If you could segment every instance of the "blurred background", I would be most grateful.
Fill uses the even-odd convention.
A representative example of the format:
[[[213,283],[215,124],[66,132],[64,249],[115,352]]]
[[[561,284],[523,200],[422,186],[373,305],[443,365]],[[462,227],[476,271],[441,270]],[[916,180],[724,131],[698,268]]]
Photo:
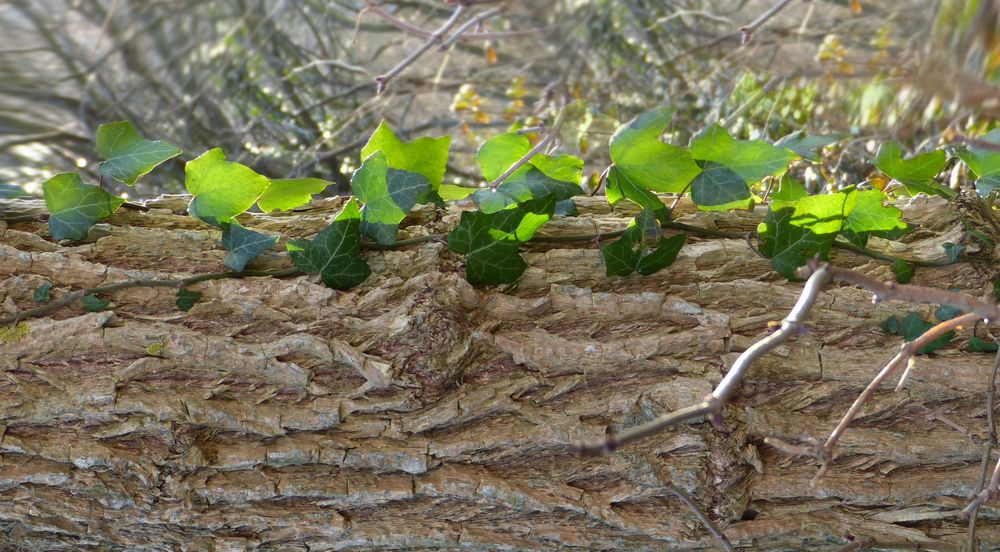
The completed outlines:
[[[453,154],[446,181],[472,186],[482,183],[473,159],[480,142],[515,125],[528,128],[549,123],[558,107],[576,101],[561,128],[559,147],[586,159],[588,176],[601,172],[607,162],[607,141],[616,124],[652,107],[669,104],[678,112],[664,139],[681,144],[706,124],[722,120],[739,137],[776,139],[797,129],[845,135],[828,160],[829,180],[864,178],[875,142],[895,137],[910,151],[935,147],[957,135],[979,135],[992,128],[1000,110],[998,0],[590,0],[470,2],[452,29],[470,22],[456,42],[443,50],[436,44],[377,91],[375,78],[397,66],[455,13],[455,0],[0,0],[0,184],[14,184],[37,193],[43,180],[60,171],[81,170],[89,183],[97,180],[94,132],[101,123],[127,119],[147,138],[168,140],[186,152],[130,189],[106,180],[108,188],[139,198],[183,191],[183,162],[219,145],[229,156],[270,177],[316,176],[336,182],[326,193],[345,193],[361,148],[383,118],[405,139],[426,135],[453,135]],[[780,10],[745,39],[739,29],[776,7]]]

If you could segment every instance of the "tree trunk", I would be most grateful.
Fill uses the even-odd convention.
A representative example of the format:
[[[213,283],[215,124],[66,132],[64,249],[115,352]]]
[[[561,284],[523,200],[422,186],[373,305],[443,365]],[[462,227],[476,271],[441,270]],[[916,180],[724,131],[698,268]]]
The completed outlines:
[[[179,311],[170,288],[134,288],[114,293],[108,311],[84,313],[79,303],[30,321],[27,336],[7,329],[0,348],[0,547],[29,550],[215,550],[464,549],[709,550],[720,544],[672,490],[688,494],[738,548],[749,550],[836,550],[853,540],[886,549],[961,550],[968,526],[955,516],[977,489],[987,436],[986,397],[993,356],[961,350],[969,329],[953,345],[919,360],[904,391],[886,385],[842,439],[832,470],[813,488],[816,461],[787,457],[763,443],[764,437],[823,440],[871,378],[895,352],[901,340],[878,329],[891,314],[930,313],[935,307],[873,302],[860,289],[832,286],[821,295],[805,333],[754,365],[719,429],[703,421],[668,430],[600,458],[577,458],[572,447],[702,400],[740,352],[771,331],[795,303],[802,285],[785,281],[744,240],[690,237],[675,264],[650,277],[608,278],[594,242],[532,244],[523,249],[530,268],[512,289],[476,288],[465,282],[463,260],[438,241],[365,255],[375,274],[349,293],[334,291],[304,276],[212,280],[191,287],[205,295],[189,312]],[[0,224],[0,299],[7,308],[31,308],[36,287],[50,281],[54,298],[77,289],[125,279],[178,277],[223,270],[217,231],[180,213],[187,199],[168,196],[148,203],[149,212],[124,211],[92,229],[89,242],[65,246],[50,242],[43,223]],[[906,244],[872,241],[897,255],[930,259],[946,255],[940,244],[964,240],[960,215],[931,200],[906,206],[906,218],[924,225]],[[309,236],[323,226],[342,201],[329,198],[296,213],[240,217],[245,225],[288,238]],[[621,229],[635,212],[584,198],[580,217],[554,219],[540,234],[552,236]],[[914,283],[964,290],[979,296],[992,280],[983,264],[918,269]],[[727,230],[754,230],[762,213],[698,214],[687,207],[682,222]],[[409,236],[447,231],[459,215],[430,206],[417,209],[403,224]],[[885,280],[893,278],[887,263],[835,248],[832,261]],[[1000,550],[998,509],[989,504],[979,512],[979,550]],[[254,263],[258,269],[290,267],[287,255],[275,253]],[[17,210],[32,213],[38,205],[20,200]]]

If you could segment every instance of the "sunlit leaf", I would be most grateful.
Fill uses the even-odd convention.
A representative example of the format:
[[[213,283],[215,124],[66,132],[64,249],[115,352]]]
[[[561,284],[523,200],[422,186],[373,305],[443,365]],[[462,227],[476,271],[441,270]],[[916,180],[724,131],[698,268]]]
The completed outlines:
[[[432,191],[436,191],[442,183],[448,159],[451,137],[447,136],[435,138],[423,137],[407,142],[401,141],[384,120],[383,120],[362,149],[361,158],[366,159],[376,151],[381,151],[386,155],[388,166],[392,168],[416,173],[424,176],[429,183]]]
[[[193,196],[188,209],[192,216],[212,225],[220,227],[237,215],[246,211],[257,201],[270,184],[269,179],[238,163],[227,161],[224,152],[219,148],[214,148],[186,164],[185,169],[187,190]]]
[[[257,202],[259,208],[266,213],[276,210],[283,211],[288,211],[306,204],[310,202],[313,195],[321,192],[332,183],[325,180],[314,178],[295,178],[293,179],[272,179],[269,186],[264,190]]]
[[[932,181],[943,168],[947,161],[946,155],[944,151],[939,150],[918,155],[904,160],[898,143],[891,141],[882,145],[873,162],[877,168],[891,178],[905,185],[907,191],[911,194],[922,193],[949,196],[951,192]]]
[[[49,227],[52,237],[57,240],[67,239],[81,240],[86,239],[89,227],[114,213],[126,200],[112,195],[100,187],[84,184],[77,173],[63,173],[55,176],[43,183],[43,192],[46,205],[50,213]]]
[[[707,127],[693,137],[690,146],[691,156],[697,161],[710,161],[725,166],[742,177],[747,183],[758,182],[766,176],[779,176],[787,170],[788,163],[799,156],[796,153],[783,147],[778,147],[761,140],[744,141],[734,139],[718,123]]]
[[[99,165],[102,174],[116,179],[129,185],[133,185],[137,179],[165,161],[180,154],[182,150],[166,142],[146,140],[138,135],[130,122],[120,121],[99,126],[96,135],[97,146],[99,154],[105,160]]]
[[[650,190],[660,192],[681,192],[701,170],[686,149],[661,142],[660,137],[672,118],[674,110],[664,107],[641,114],[618,128],[610,139],[610,156],[618,173],[618,179],[622,186],[628,186],[644,192]],[[634,201],[637,194],[622,193],[618,198],[624,197]]]
[[[760,253],[771,259],[775,270],[790,280],[799,280],[794,272],[818,253],[825,259],[836,234],[817,234],[805,227],[792,224],[795,211],[794,207],[785,207],[777,210],[772,207],[758,228]]]
[[[821,160],[817,150],[842,140],[845,136],[839,134],[829,135],[816,135],[808,134],[803,130],[798,130],[783,137],[773,144],[779,148],[785,148],[794,152],[803,158],[815,162],[820,162]]]

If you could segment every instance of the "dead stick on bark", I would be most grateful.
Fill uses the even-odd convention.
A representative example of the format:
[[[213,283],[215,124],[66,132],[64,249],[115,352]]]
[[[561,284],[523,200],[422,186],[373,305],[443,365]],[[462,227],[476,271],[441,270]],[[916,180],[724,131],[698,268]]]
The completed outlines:
[[[665,488],[672,493],[688,507],[708,530],[719,542],[723,549],[727,552],[734,552],[734,548],[728,539],[708,517],[694,501],[685,493],[671,484],[664,484]]]
[[[742,379],[753,362],[799,333],[804,329],[804,321],[822,289],[830,280],[829,265],[817,263],[805,285],[794,307],[782,323],[781,328],[750,347],[739,356],[721,382],[703,402],[663,415],[649,422],[607,436],[603,442],[594,444],[582,444],[577,446],[578,454],[592,456],[610,453],[622,445],[692,419],[698,419],[711,415],[713,423],[721,424],[721,411],[733,395]]]
[[[995,356],[993,367],[987,392],[987,441],[982,455],[980,477],[976,489],[977,495],[984,490],[988,468],[990,454],[993,448],[997,444],[996,429],[994,414],[996,391],[996,379],[1000,363],[1000,349]],[[976,541],[976,528],[979,506],[978,504],[967,508],[967,513],[963,511],[969,518],[967,542],[966,550],[974,550]]]

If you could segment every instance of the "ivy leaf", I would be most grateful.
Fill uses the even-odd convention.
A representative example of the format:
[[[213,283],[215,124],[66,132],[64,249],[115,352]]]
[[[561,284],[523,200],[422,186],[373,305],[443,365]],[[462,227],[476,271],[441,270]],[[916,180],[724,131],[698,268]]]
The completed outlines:
[[[101,173],[131,186],[137,179],[165,161],[181,154],[182,150],[171,144],[161,141],[150,141],[139,136],[129,121],[120,121],[101,125],[97,130],[96,138],[99,155],[106,160],[100,164]]]
[[[770,197],[773,203],[778,207],[777,202],[794,202],[809,195],[807,190],[799,181],[792,178],[787,175],[783,175],[779,181],[777,189],[772,190]]]
[[[986,197],[1000,186],[1000,152],[981,148],[973,147],[956,149],[955,153],[969,168],[977,178],[975,184],[977,191],[981,197]],[[982,139],[987,142],[996,143],[1000,142],[1000,129],[993,129]]]
[[[823,194],[806,196],[794,203],[794,211],[791,222],[794,225],[804,227],[816,234],[836,234],[844,229],[848,217],[854,210],[857,198],[857,194],[839,192],[835,194]]]
[[[464,199],[475,192],[480,189],[475,187],[459,186],[451,184],[443,184],[438,190],[439,195],[443,200],[450,201],[455,201]]]
[[[237,220],[233,219],[230,223],[224,224],[221,241],[223,248],[228,251],[223,260],[223,264],[234,271],[239,272],[243,271],[247,263],[264,252],[272,248],[277,241],[278,236],[269,236],[243,227]]]
[[[249,209],[269,186],[270,180],[239,163],[227,161],[221,148],[213,148],[185,165],[186,189],[194,196],[190,203],[188,210],[192,216],[214,226],[221,227],[237,215]]]
[[[772,206],[762,223],[758,226],[759,248],[762,254],[771,259],[774,267],[780,274],[791,280],[799,280],[795,274],[796,270],[818,253],[825,259],[836,234],[817,234],[805,227],[792,224],[795,210],[792,206],[776,209]]]
[[[578,216],[579,212],[576,203],[571,199],[557,200],[554,209],[554,215],[565,216]]]
[[[399,224],[416,203],[418,198],[430,191],[429,181],[422,175],[414,172],[389,168],[387,157],[382,151],[377,151],[368,157],[359,169],[352,174],[351,185],[356,197],[365,204],[362,212],[361,233],[384,246],[396,244]]]
[[[943,168],[947,161],[945,152],[941,150],[925,153],[906,159],[902,159],[900,145],[894,141],[890,141],[881,146],[873,162],[878,169],[891,178],[905,185],[908,193],[912,195],[918,193],[935,194],[949,197],[952,193],[932,181]]]
[[[334,289],[344,290],[361,284],[370,275],[371,270],[360,254],[360,230],[361,214],[356,198],[351,197],[333,221],[311,240],[298,239],[289,241],[286,246],[296,266],[304,272],[312,274],[320,274],[325,284]]]
[[[798,130],[783,137],[773,144],[779,148],[785,148],[794,152],[803,158],[817,163],[821,161],[818,151],[821,148],[832,144],[842,140],[844,136],[839,134],[829,135],[809,135],[803,130]]]
[[[639,205],[644,209],[652,209],[661,221],[667,221],[669,217],[669,211],[658,197],[635,181],[626,173],[622,171],[616,166],[612,166],[609,172],[605,192],[609,204],[613,206],[626,198]]]
[[[315,178],[296,178],[294,179],[272,179],[269,186],[265,189],[257,201],[258,207],[265,213],[276,210],[287,211],[306,204],[312,199],[312,195],[322,192],[331,182]]]
[[[70,239],[75,240],[86,239],[88,230],[95,223],[111,215],[126,201],[122,198],[112,195],[98,186],[85,185],[77,173],[61,173],[43,183],[43,192],[46,205],[50,213],[49,224],[50,232],[54,240]]]
[[[540,199],[530,200],[516,207],[493,213],[485,213],[481,211],[463,212],[459,224],[448,236],[448,246],[452,252],[466,255],[466,278],[472,284],[496,285],[514,283],[528,266],[519,253],[519,246],[530,239],[534,234],[554,213],[555,201],[551,195]]]
[[[898,323],[899,333],[903,336],[906,341],[913,341],[935,325],[931,323],[924,321],[919,313],[911,312]],[[955,332],[951,331],[944,334],[924,346],[916,351],[918,355],[930,353],[943,347],[949,343],[955,336]]]
[[[483,188],[471,195],[484,213],[494,213],[515,205],[531,200],[551,196],[558,202],[582,194],[582,188],[577,184],[553,179],[538,169],[531,166],[523,166],[516,171],[495,189]]]
[[[969,338],[966,350],[969,352],[983,352],[987,353],[996,352],[998,349],[998,344],[994,341],[987,341],[975,336]]]
[[[964,246],[950,242],[946,242],[942,244],[942,246],[948,256],[949,260],[953,263],[957,262],[961,254],[965,250]]]
[[[691,184],[691,199],[703,210],[749,209],[755,204],[746,181],[742,176],[726,166],[710,161],[704,161],[702,165],[702,172],[695,177]]]
[[[611,276],[627,276],[633,272],[638,272],[643,275],[650,275],[673,263],[684,243],[686,235],[680,234],[665,239],[661,235],[661,228],[655,214],[651,210],[645,209],[631,221],[624,234],[614,242],[600,247],[606,266],[606,275]]]
[[[103,300],[93,294],[89,294],[82,298],[83,307],[86,312],[99,312],[105,310],[110,303],[110,300]]]
[[[0,183],[0,199],[10,199],[19,197],[30,196],[23,188],[12,184]]]
[[[639,115],[618,128],[610,139],[610,157],[617,171],[621,192],[616,199],[624,197],[634,201],[642,194],[627,190],[626,186],[649,194],[648,190],[678,193],[684,190],[691,181],[701,170],[686,149],[662,142],[659,138],[673,117],[674,109],[661,107]],[[648,199],[642,206],[650,207]]]
[[[48,302],[50,299],[50,293],[53,285],[49,282],[45,282],[38,286],[35,290],[33,296],[33,301],[41,303]]]
[[[176,304],[179,309],[186,312],[190,310],[202,297],[203,293],[185,288],[181,288],[177,293]]]
[[[398,138],[385,121],[382,121],[367,143],[362,149],[361,158],[366,159],[376,151],[382,151],[386,156],[389,167],[423,175],[429,183],[431,191],[436,192],[441,185],[446,168],[451,140],[450,135],[437,138],[423,137],[404,143]],[[417,200],[422,202],[423,198]]]
[[[942,322],[953,318],[964,312],[961,310],[950,306],[944,305],[940,305],[935,311],[934,315],[936,320]]]
[[[707,127],[693,137],[690,146],[691,155],[695,161],[709,161],[726,166],[749,183],[758,182],[766,176],[779,176],[787,170],[788,163],[799,156],[795,153],[783,147],[777,147],[761,140],[743,141],[734,139],[718,123]]]
[[[910,264],[900,259],[896,259],[893,263],[891,267],[892,272],[896,275],[897,282],[901,284],[906,284],[910,282],[914,274],[914,270]]]
[[[524,165],[516,170],[495,189],[484,188],[475,192],[472,197],[484,212],[493,213],[532,199],[538,199],[550,194],[555,195],[557,202],[583,193],[580,184],[582,177],[583,163],[581,159],[568,155],[550,156],[537,153]],[[526,136],[510,133],[506,133],[494,137],[483,144],[477,152],[477,159],[484,177],[489,182],[496,180],[515,163],[529,153],[532,147]]]
[[[863,248],[867,246],[869,234],[889,239],[897,238],[909,229],[907,224],[902,221],[902,212],[894,206],[886,203],[885,194],[879,190],[852,190],[845,192],[853,197],[853,208],[848,215],[841,233],[856,245]]]

